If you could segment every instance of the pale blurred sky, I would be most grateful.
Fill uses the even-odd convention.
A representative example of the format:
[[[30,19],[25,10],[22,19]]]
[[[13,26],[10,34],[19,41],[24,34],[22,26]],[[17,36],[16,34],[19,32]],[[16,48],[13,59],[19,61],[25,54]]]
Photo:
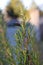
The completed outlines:
[[[25,8],[29,9],[33,0],[21,0],[25,7]],[[3,9],[4,9],[7,4],[8,4],[10,0],[0,0],[0,8]],[[34,0],[37,5],[42,9],[43,9],[43,5],[42,7],[43,3],[43,0]]]

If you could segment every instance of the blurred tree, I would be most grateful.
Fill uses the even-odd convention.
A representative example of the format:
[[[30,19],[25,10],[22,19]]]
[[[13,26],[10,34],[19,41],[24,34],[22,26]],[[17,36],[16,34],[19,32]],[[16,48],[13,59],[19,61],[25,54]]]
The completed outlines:
[[[23,13],[24,7],[20,0],[11,0],[10,5],[13,9],[15,14],[16,12],[18,15],[22,15]]]
[[[29,11],[26,10],[23,5],[21,1],[19,0],[11,0],[8,6],[7,5],[7,9],[10,9],[10,7],[14,10],[14,14],[17,15],[22,19],[24,18],[22,17],[26,17],[26,20],[24,21],[28,21],[30,17],[29,15]]]
[[[17,55],[16,60],[17,63],[18,61],[18,65],[40,65],[39,60],[39,56],[37,54],[36,49],[35,51],[36,46],[35,48],[36,43],[35,45],[36,42],[35,37],[35,33],[33,28],[34,28],[30,23],[28,24],[25,23],[25,20],[24,20],[21,26],[20,31],[19,29],[15,35],[17,44],[17,45],[14,50],[15,50],[14,53],[15,51],[15,55]],[[24,19],[25,19],[25,18],[24,17]]]
[[[24,12],[23,15],[22,14],[23,22],[22,24],[20,30],[18,30],[18,32],[16,33],[16,42],[17,42],[17,46],[15,46],[15,48],[12,48],[7,41],[5,35],[4,29],[3,27],[2,24],[0,24],[0,65],[17,65],[18,62],[18,65],[30,65],[31,64],[31,65],[39,65],[38,58],[35,52],[33,51],[31,52],[31,51],[30,52],[28,48],[32,49],[30,47],[32,43],[32,46],[34,46],[35,40],[34,39],[35,39],[33,35],[32,36],[30,35],[33,31],[32,31],[33,29],[32,29],[33,27],[30,24],[29,25],[26,25],[25,21],[26,19],[25,19],[26,17],[24,15],[25,15],[26,10],[25,12],[23,11]],[[0,22],[2,23],[4,21],[2,21],[2,15],[0,16]],[[16,60],[14,59],[14,56],[13,56],[14,53],[16,55]],[[31,64],[33,62],[33,64]],[[30,26],[28,27],[28,26]],[[30,46],[29,45],[30,44]],[[29,47],[28,46],[29,46]],[[29,52],[28,52],[29,51]]]
[[[10,48],[10,46],[7,42],[5,35],[4,29],[2,24],[3,22],[2,18],[2,14],[0,14],[0,65],[16,65],[12,54]]]

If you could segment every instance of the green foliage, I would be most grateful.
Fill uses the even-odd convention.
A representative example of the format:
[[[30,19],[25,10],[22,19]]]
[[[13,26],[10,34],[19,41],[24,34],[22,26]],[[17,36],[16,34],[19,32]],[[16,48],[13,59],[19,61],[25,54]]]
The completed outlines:
[[[36,52],[34,47],[36,42],[35,40],[35,33],[34,33],[33,26],[30,25],[30,24],[27,24],[25,22],[26,19],[25,18],[23,13],[23,21],[21,25],[21,27],[20,30],[17,31],[17,33],[15,34],[15,37],[16,37],[16,43],[18,44],[15,47],[10,46],[9,43],[7,41],[5,35],[4,29],[2,24],[2,17],[0,17],[0,22],[1,22],[0,24],[0,30],[2,31],[0,32],[0,65],[39,65],[39,61],[38,61],[39,59],[38,58],[37,52]],[[14,58],[14,55],[15,55],[15,58]],[[2,16],[2,15],[1,15]],[[15,59],[16,58],[16,59]]]
[[[19,0],[11,0],[9,4],[6,8],[9,10],[11,7],[14,11],[15,16],[16,15],[22,19],[24,18],[22,16],[26,17],[26,23],[28,21],[30,17],[29,13],[30,12],[26,10],[23,5],[21,1]]]
[[[15,65],[15,62],[12,54],[10,48],[10,46],[6,39],[4,29],[3,25],[4,21],[2,21],[2,14],[0,14],[0,65]]]
[[[7,6],[8,10],[10,7],[14,10],[14,14],[18,14],[20,17],[23,13],[24,7],[20,0],[11,0],[9,5]]]
[[[18,63],[18,65],[40,65],[39,60],[39,58],[36,51],[34,50],[35,48],[34,47],[36,42],[35,39],[35,33],[33,28],[34,28],[31,24],[27,24],[23,21],[22,25],[21,26],[20,31],[19,29],[15,36],[16,38],[17,46],[15,48],[15,52],[16,50],[15,54],[17,55],[16,59]]]

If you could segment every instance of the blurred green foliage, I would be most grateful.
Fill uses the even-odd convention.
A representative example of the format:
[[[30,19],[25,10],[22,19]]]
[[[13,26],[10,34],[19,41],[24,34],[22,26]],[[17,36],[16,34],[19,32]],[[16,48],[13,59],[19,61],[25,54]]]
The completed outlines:
[[[6,27],[5,29],[6,26],[3,24],[4,22],[2,19],[2,14],[0,14],[0,65],[40,65],[39,60],[39,58],[35,49],[37,47],[34,47],[36,42],[35,39],[35,34],[33,30],[33,25],[32,27],[29,23],[28,25],[25,23],[27,19],[26,17],[28,17],[24,15],[26,14],[27,15],[26,13],[28,12],[24,9],[24,7],[20,1],[18,0],[11,0],[11,3],[8,5],[11,5],[7,7],[10,8],[8,7],[13,7],[15,12],[15,13],[19,15],[20,14],[23,20],[23,22],[22,22],[20,30],[19,29],[15,35],[16,40],[17,44],[15,47],[10,46],[10,45],[6,39],[5,35],[5,31]],[[16,60],[14,57],[15,54]],[[15,5],[16,5],[16,6],[15,7]],[[19,5],[19,6],[18,7],[18,5]],[[20,9],[20,10],[19,11],[19,9]]]
[[[5,7],[9,10],[11,7],[14,11],[14,14],[17,15],[22,19],[23,19],[23,16],[26,17],[26,23],[30,18],[29,11],[27,11],[24,7],[24,6],[20,0],[11,0],[7,7]]]
[[[20,31],[19,29],[15,36],[16,38],[17,46],[15,47],[16,49],[15,48],[16,53],[15,54],[17,55],[16,60],[18,61],[18,65],[40,65],[39,60],[39,56],[36,50],[34,49],[37,47],[33,47],[36,45],[35,35],[35,31],[34,33],[33,27],[30,23],[26,24],[24,20],[21,26]]]
[[[2,18],[2,14],[0,14],[0,65],[15,65],[15,62],[12,54],[10,48],[10,46],[7,41],[5,35],[4,26],[3,22],[4,23],[3,19]]]

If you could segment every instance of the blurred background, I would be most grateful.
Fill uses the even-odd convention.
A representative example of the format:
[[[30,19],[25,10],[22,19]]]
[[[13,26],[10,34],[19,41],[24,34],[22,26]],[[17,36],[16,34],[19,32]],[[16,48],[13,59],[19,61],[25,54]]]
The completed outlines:
[[[7,8],[9,10],[10,7],[13,8],[14,12],[19,15],[19,18],[18,19],[21,24],[23,21],[24,16],[25,18],[25,22],[28,23],[26,22],[33,24],[31,25],[35,26],[35,30],[37,34],[36,35],[38,42],[37,44],[36,42],[37,46],[36,49],[38,46],[38,49],[40,57],[40,61],[43,65],[43,0],[0,0],[0,43],[4,43],[2,42],[7,43],[5,41],[5,33],[4,28],[6,31],[5,21],[4,23],[3,16],[4,16],[3,13],[5,8]],[[1,50],[3,47],[2,45]],[[3,65],[2,63],[1,65]],[[12,65],[14,65],[13,63]],[[2,41],[2,40],[3,40],[4,41]],[[1,53],[1,52],[0,51],[0,53]],[[7,53],[7,52],[6,51],[6,53]],[[1,62],[1,61],[0,60],[0,62]],[[11,64],[10,63],[10,65],[11,65]]]

